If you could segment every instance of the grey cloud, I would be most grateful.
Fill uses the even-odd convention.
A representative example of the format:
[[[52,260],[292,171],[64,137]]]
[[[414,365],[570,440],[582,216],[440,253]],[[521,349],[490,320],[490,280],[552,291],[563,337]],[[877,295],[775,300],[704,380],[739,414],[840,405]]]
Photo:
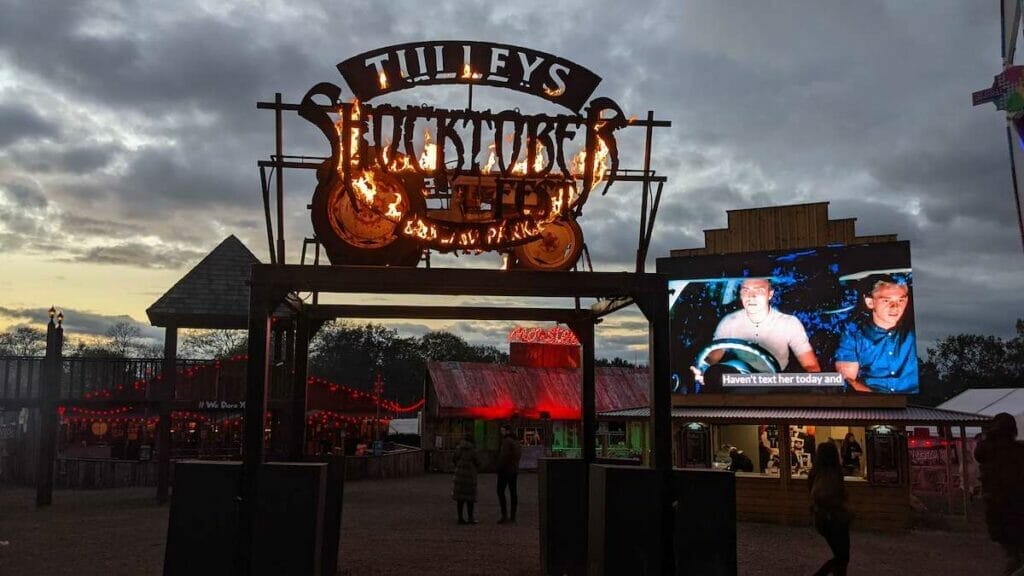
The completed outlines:
[[[133,266],[143,268],[164,268],[175,269],[197,261],[206,253],[192,250],[173,250],[166,247],[155,247],[144,244],[128,242],[121,243],[91,248],[76,253],[67,260],[71,262],[82,262]]]
[[[26,106],[0,102],[0,148],[5,147],[22,140],[36,138],[56,138],[60,133],[59,127],[55,124],[46,120],[35,110]]]
[[[38,209],[47,207],[47,200],[38,186],[33,182],[14,182],[0,186],[0,190],[4,191],[17,205],[19,208]]]
[[[163,341],[163,330],[138,321],[126,315],[105,315],[83,310],[68,308],[63,308],[56,302],[55,307],[64,314],[65,338],[84,335],[91,336],[104,336],[110,327],[120,322],[125,322],[140,329],[143,337],[154,341]],[[0,306],[0,317],[4,317],[17,320],[25,320],[29,324],[44,325],[49,321],[48,308],[13,308]]]
[[[9,250],[51,250],[72,259],[150,266],[162,255],[127,240],[142,231],[186,249],[173,266],[206,252],[228,233],[237,233],[262,259],[267,257],[256,161],[273,153],[273,114],[254,107],[280,90],[293,103],[317,81],[342,83],[333,64],[367,49],[424,38],[439,25],[448,32],[433,37],[483,39],[533,47],[578,61],[605,78],[596,94],[614,98],[632,115],[652,109],[674,127],[655,131],[654,168],[668,177],[648,264],[674,248],[703,246],[703,230],[724,227],[727,209],[830,200],[833,218],[856,217],[860,234],[896,233],[913,243],[919,323],[929,339],[946,330],[999,330],[997,314],[970,312],[961,301],[981,294],[1012,312],[1020,309],[1012,297],[1023,280],[1001,113],[969,107],[969,92],[988,86],[999,69],[998,10],[967,3],[823,2],[771,0],[758,8],[711,0],[649,2],[641,10],[629,3],[523,1],[515,4],[325,3],[291,6],[285,15],[235,5],[216,15],[191,5],[168,7],[158,16],[142,2],[88,5],[0,0],[0,65],[11,70],[17,93],[21,79],[70,103],[108,114],[121,129],[144,142],[116,142],[108,149],[88,139],[47,154],[32,139],[59,136],[59,121],[49,107],[29,108],[5,104],[13,130],[0,130],[0,152],[41,189],[23,205],[59,207],[64,235],[46,234],[35,215],[4,214],[0,245]],[[617,184],[607,196],[589,200],[581,224],[598,270],[632,269],[638,226],[638,191]],[[290,261],[297,261],[302,239],[312,234],[305,206],[312,192],[311,174],[286,173],[286,232]],[[285,128],[286,152],[312,155],[326,153],[322,135],[288,113]],[[399,94],[395,102],[461,106],[465,90],[447,89]],[[539,102],[481,89],[480,105],[538,110]],[[500,328],[463,322],[456,327],[469,341],[500,342]],[[623,131],[624,167],[640,168],[639,130]],[[434,266],[496,267],[494,257],[435,257]],[[646,340],[641,334],[633,345],[617,336],[605,343],[621,352]],[[90,252],[68,246],[83,239],[109,247]],[[97,20],[107,25],[104,35],[88,32]]]
[[[63,149],[55,149],[51,146],[23,148],[12,150],[11,156],[19,166],[26,170],[41,173],[69,173],[79,177],[104,168],[109,165],[122,146],[116,143],[74,146]]]

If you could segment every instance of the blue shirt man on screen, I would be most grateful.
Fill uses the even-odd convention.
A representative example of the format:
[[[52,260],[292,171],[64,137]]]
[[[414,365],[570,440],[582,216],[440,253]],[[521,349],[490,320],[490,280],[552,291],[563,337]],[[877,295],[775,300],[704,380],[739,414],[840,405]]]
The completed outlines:
[[[918,376],[915,335],[911,325],[912,319],[905,317],[909,302],[909,287],[887,275],[873,277],[863,301],[871,316],[856,320],[847,325],[841,336],[835,359],[836,369],[853,389],[860,392],[878,392],[904,394],[912,394],[918,392]]]

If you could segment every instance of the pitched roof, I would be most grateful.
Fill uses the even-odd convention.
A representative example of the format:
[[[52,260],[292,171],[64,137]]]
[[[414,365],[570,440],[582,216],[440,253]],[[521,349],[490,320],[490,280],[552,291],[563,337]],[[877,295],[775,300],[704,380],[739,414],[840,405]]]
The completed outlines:
[[[151,306],[146,311],[153,326],[173,325],[185,328],[206,328],[243,329],[247,327],[249,307],[249,281],[251,265],[261,262],[235,235],[230,235],[215,248]]]
[[[543,411],[553,420],[580,418],[581,389],[579,370],[563,368],[543,368],[463,362],[429,362],[427,366],[429,378],[437,399],[438,416],[468,416],[482,418],[506,418],[514,416],[538,419]],[[649,405],[649,374],[647,370],[624,368],[595,368],[597,412]]]
[[[1003,412],[1016,416],[1024,414],[1024,388],[994,388],[992,389],[968,389],[940,405],[939,408],[954,410],[970,411],[991,416]]]
[[[968,411],[991,416],[1004,412],[1013,415],[1020,430],[1024,430],[1024,388],[997,388],[993,389],[968,389],[938,406],[942,409]]]
[[[673,407],[672,418],[687,421],[705,421],[715,423],[760,423],[770,420],[785,420],[795,423],[806,422],[820,424],[898,424],[905,425],[920,424],[979,425],[987,423],[991,418],[984,415],[919,406],[909,405],[904,408],[847,408],[837,407],[791,408],[703,407]],[[649,407],[612,411],[598,411],[601,419],[645,419],[649,417]]]

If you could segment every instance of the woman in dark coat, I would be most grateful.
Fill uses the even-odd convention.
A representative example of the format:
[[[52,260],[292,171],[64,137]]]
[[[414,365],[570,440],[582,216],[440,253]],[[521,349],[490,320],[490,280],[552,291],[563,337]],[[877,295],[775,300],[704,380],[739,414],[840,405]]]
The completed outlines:
[[[474,513],[474,508],[477,497],[477,477],[480,464],[471,435],[466,435],[456,448],[454,457],[455,469],[453,491],[452,497],[457,503],[458,524],[476,524]],[[464,519],[464,508],[468,513],[468,520]]]
[[[843,479],[843,471],[840,463],[839,452],[834,442],[828,441],[818,445],[814,466],[808,477],[808,482],[812,503],[812,510],[815,529],[825,538],[834,556],[827,561],[815,572],[815,576],[823,576],[831,573],[837,576],[846,576],[850,555],[850,544],[849,529],[852,516],[846,505],[846,494]]]

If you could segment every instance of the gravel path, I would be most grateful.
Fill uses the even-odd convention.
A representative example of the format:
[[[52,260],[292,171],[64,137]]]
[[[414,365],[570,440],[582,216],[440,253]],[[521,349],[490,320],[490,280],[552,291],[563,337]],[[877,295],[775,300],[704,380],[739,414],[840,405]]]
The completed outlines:
[[[498,525],[494,475],[480,475],[479,525],[456,525],[454,504],[450,499],[450,475],[437,475],[373,482],[353,482],[346,487],[340,565],[343,576],[429,574],[539,576],[536,485],[536,475],[523,474],[520,479],[520,517],[517,525]],[[168,509],[153,504],[154,489],[56,492],[52,508],[35,510],[33,490],[0,486],[0,575],[97,575],[156,576],[161,573]],[[912,531],[890,534],[855,531],[852,537],[853,559],[849,575],[998,575],[1002,562],[998,548],[981,532]],[[738,525],[740,575],[811,574],[829,554],[826,545],[810,528],[745,523]]]

